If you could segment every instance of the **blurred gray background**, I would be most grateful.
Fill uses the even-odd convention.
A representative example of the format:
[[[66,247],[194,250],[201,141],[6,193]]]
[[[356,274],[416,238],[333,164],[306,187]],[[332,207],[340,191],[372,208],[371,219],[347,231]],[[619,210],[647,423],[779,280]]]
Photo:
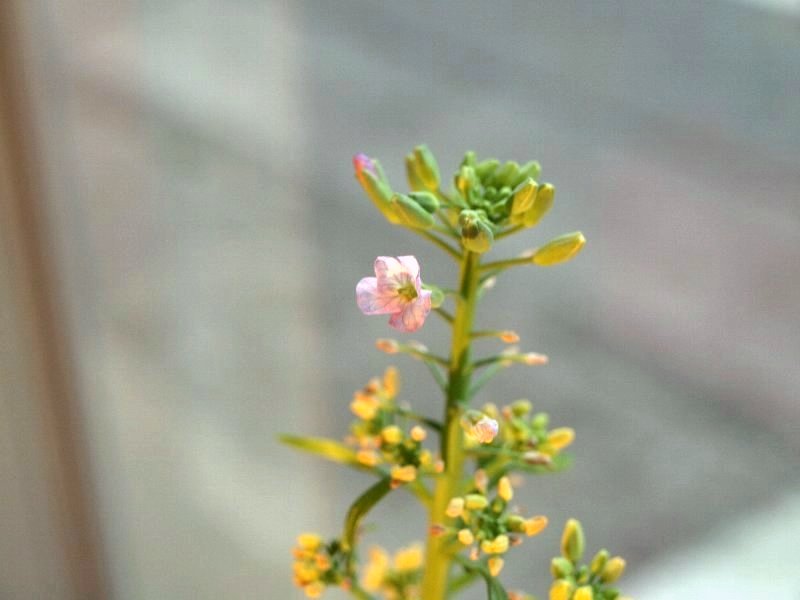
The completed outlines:
[[[508,160],[538,159],[558,191],[553,212],[537,229],[498,245],[496,255],[513,254],[563,232],[581,228],[590,242],[578,260],[556,269],[514,270],[485,298],[480,323],[518,330],[524,347],[550,355],[547,368],[514,370],[483,392],[483,399],[502,403],[527,396],[557,424],[576,428],[575,468],[564,474],[531,480],[518,496],[526,509],[551,516],[551,529],[510,556],[503,577],[509,587],[546,594],[549,558],[557,551],[560,524],[571,515],[584,521],[590,550],[605,546],[629,560],[621,587],[639,600],[677,598],[800,599],[796,565],[800,544],[800,10],[798,2],[713,0],[556,2],[271,2],[264,0],[33,0],[24,4],[29,68],[38,84],[36,102],[47,174],[48,213],[91,453],[92,482],[115,599],[301,598],[290,582],[290,548],[299,530],[336,534],[348,504],[370,478],[296,454],[276,443],[279,431],[339,437],[346,430],[351,393],[390,362],[371,342],[392,333],[382,319],[361,317],[352,292],[377,255],[417,254],[426,280],[452,286],[450,262],[410,234],[389,227],[356,186],[349,158],[360,150],[380,158],[397,188],[403,185],[402,157],[416,143],[427,142],[449,174],[467,149]],[[368,536],[394,549],[423,535],[424,521],[405,495],[396,494],[374,514],[381,528]],[[438,416],[440,401],[422,365],[399,358],[406,398],[421,410]],[[444,329],[432,320],[415,338],[442,349]]]

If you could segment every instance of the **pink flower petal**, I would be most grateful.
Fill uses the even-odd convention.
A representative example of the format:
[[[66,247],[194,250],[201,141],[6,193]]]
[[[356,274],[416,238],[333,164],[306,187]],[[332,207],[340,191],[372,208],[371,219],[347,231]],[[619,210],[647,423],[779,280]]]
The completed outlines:
[[[418,298],[413,302],[407,304],[402,311],[392,315],[389,322],[390,326],[398,330],[406,332],[413,332],[421,328],[431,309],[431,292],[427,290],[423,290]]]
[[[393,293],[388,293],[384,290],[379,290],[376,277],[365,277],[358,282],[356,289],[356,299],[359,308],[365,315],[392,314],[402,310],[406,303],[403,298]]]

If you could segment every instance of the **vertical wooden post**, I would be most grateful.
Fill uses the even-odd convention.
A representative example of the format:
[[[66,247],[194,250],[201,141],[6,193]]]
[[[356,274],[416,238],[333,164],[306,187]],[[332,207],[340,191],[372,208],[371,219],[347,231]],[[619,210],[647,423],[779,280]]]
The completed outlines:
[[[35,140],[34,118],[27,90],[19,24],[13,0],[1,0],[0,5],[0,482],[0,596],[11,600],[33,598],[81,600],[104,600],[110,597],[102,562],[87,465],[87,443],[83,436],[64,327],[58,305],[59,293],[49,257]]]

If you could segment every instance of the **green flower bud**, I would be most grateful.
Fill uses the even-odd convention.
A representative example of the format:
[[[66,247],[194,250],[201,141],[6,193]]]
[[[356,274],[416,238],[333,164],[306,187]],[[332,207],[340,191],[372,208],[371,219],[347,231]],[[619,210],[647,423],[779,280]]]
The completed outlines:
[[[525,530],[525,519],[519,515],[513,514],[508,517],[506,524],[509,530],[513,532],[519,533]]]
[[[579,562],[583,554],[585,542],[584,535],[580,522],[575,519],[569,519],[566,524],[562,535],[561,544],[561,552],[563,557],[575,563]]]
[[[423,284],[422,288],[431,291],[431,308],[437,308],[443,304],[445,299],[445,294],[439,287],[428,284]]]
[[[459,224],[461,228],[461,238],[462,244],[467,250],[478,253],[483,253],[489,250],[493,242],[493,233],[491,229],[485,222],[477,211],[467,210],[463,210],[459,217]]]
[[[391,223],[398,224],[400,221],[393,209],[392,202],[393,192],[384,177],[380,177],[376,168],[377,161],[372,161],[372,170],[364,168],[356,171],[356,177],[369,198],[381,212]]]
[[[474,151],[467,151],[462,162],[462,166],[466,166],[475,167],[476,165],[476,155]]]
[[[623,573],[626,565],[625,560],[619,556],[615,556],[608,561],[600,576],[601,580],[605,583],[612,583],[619,579]]]
[[[462,166],[454,179],[455,186],[458,191],[465,200],[469,200],[471,197],[478,184],[478,179],[473,168],[469,166]]]
[[[438,210],[440,205],[439,201],[433,193],[425,191],[414,191],[407,195],[429,213],[433,214]]]
[[[531,422],[532,427],[536,429],[546,430],[549,424],[549,414],[542,412],[535,414]]]
[[[601,549],[595,556],[592,561],[590,566],[592,574],[596,575],[600,575],[608,560],[609,556],[609,552],[605,549]]]
[[[513,191],[511,213],[514,215],[519,215],[527,212],[534,204],[538,189],[538,184],[531,178],[527,178]]]
[[[525,416],[530,413],[533,407],[531,402],[526,399],[521,399],[516,401],[511,404],[511,410],[513,415],[517,417]]]
[[[537,161],[533,160],[526,163],[519,168],[519,176],[518,183],[529,177],[537,181],[541,173],[541,169],[540,165]]]
[[[554,557],[551,562],[551,572],[554,579],[564,579],[569,577],[573,574],[574,570],[573,564],[565,558],[561,557]]]
[[[417,165],[416,160],[413,154],[410,154],[405,157],[406,174],[409,187],[412,191],[422,191],[426,190],[426,186],[424,184],[417,171]]]
[[[488,500],[485,496],[478,494],[469,494],[465,496],[465,507],[469,510],[480,510],[486,508],[488,505]]]
[[[440,182],[440,177],[438,165],[434,156],[430,150],[424,145],[420,145],[414,148],[414,156],[416,160],[416,172],[420,180],[429,191],[434,191],[438,190]]]
[[[572,232],[558,237],[552,240],[537,250],[534,254],[532,258],[533,263],[542,266],[550,266],[568,261],[576,255],[582,249],[586,242],[585,238],[581,232]]]
[[[497,169],[500,164],[498,160],[494,159],[487,159],[477,164],[475,168],[476,173],[481,180],[486,180]]]
[[[620,597],[620,591],[615,588],[606,588],[602,593],[603,600],[616,600],[619,598],[622,600]]]
[[[434,224],[434,217],[413,200],[407,196],[399,194],[395,194],[392,199],[392,204],[394,211],[398,216],[401,224],[414,228],[422,229],[426,229],[430,227]]]
[[[519,175],[519,165],[514,161],[509,161],[503,165],[494,173],[493,178],[498,187],[506,186],[510,187]]]

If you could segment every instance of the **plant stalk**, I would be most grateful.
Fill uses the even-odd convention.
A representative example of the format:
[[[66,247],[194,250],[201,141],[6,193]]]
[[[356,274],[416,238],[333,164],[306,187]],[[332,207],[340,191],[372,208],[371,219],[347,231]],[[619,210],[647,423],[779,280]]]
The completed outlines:
[[[466,251],[461,260],[460,283],[456,311],[452,325],[452,339],[444,419],[444,429],[441,436],[441,454],[445,464],[445,470],[436,480],[433,502],[430,512],[430,525],[440,525],[447,522],[446,509],[451,498],[459,494],[463,473],[464,458],[462,432],[460,420],[463,407],[467,401],[470,387],[470,350],[472,325],[478,297],[479,273],[479,254]],[[432,535],[429,528],[427,543],[425,567],[422,582],[422,600],[443,600],[446,596],[451,557],[445,537]]]

